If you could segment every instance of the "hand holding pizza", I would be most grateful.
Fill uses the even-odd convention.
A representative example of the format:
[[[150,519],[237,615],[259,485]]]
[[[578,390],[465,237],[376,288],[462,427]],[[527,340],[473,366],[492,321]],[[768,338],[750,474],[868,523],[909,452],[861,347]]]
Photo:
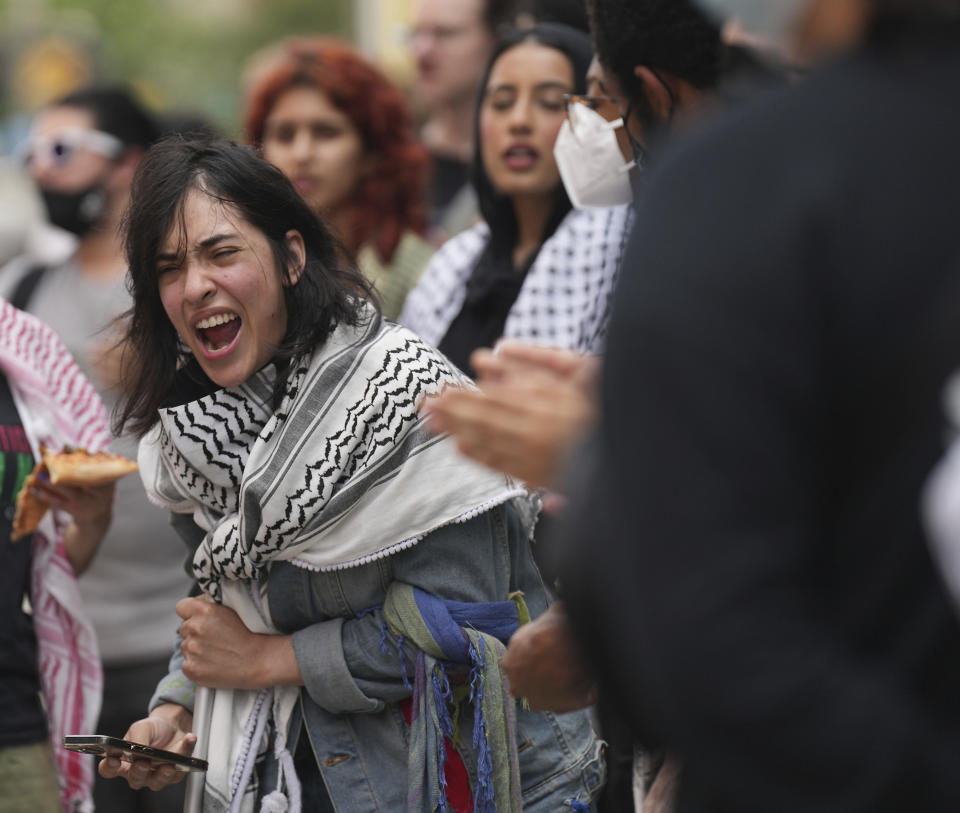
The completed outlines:
[[[117,479],[137,470],[137,464],[122,457],[105,452],[91,453],[81,449],[76,450],[67,448],[60,452],[53,453],[41,448],[42,459],[27,478],[17,498],[12,537],[15,541],[35,531],[49,507],[67,511],[78,525],[108,524],[112,511],[113,485]]]

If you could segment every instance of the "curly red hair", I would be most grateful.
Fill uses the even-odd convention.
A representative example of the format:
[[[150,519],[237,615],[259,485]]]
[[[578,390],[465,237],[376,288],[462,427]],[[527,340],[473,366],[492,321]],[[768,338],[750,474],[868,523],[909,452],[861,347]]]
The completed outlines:
[[[405,231],[423,234],[427,223],[425,194],[429,163],[428,154],[417,140],[406,100],[397,87],[379,70],[348,46],[329,37],[302,37],[287,40],[273,57],[259,67],[246,92],[244,126],[248,142],[261,151],[266,118],[281,95],[292,87],[315,87],[329,98],[332,104],[349,117],[362,139],[368,154],[375,159],[375,169],[360,181],[350,207],[351,235],[343,235],[349,242],[346,248],[355,253],[362,245],[371,244],[385,263],[389,263]]]

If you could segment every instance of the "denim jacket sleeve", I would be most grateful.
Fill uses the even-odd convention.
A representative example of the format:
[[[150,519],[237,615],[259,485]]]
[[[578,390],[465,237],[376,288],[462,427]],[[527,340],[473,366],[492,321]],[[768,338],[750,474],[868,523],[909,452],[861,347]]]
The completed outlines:
[[[149,702],[147,712],[152,711],[155,707],[164,703],[177,703],[192,712],[194,703],[196,685],[181,671],[184,659],[179,646],[181,640],[178,635],[176,646],[171,656],[168,666],[168,674],[161,680]]]
[[[180,649],[181,638],[178,633],[175,645],[168,664],[168,674],[161,680],[149,702],[147,712],[151,711],[160,704],[169,702],[180,704],[192,712],[196,685],[181,671],[184,659]],[[171,525],[184,543],[188,551],[184,564],[184,571],[193,578],[191,566],[193,555],[203,538],[204,532],[193,522],[192,515],[171,513],[169,520]],[[199,594],[199,588],[194,581],[189,592],[191,596]]]
[[[387,702],[396,702],[410,695],[404,672],[412,679],[417,650],[403,643],[403,658],[398,654],[398,642],[383,632],[382,611],[376,608],[357,616],[362,607],[356,607],[351,616],[321,621],[294,632],[293,641],[300,668],[308,693],[319,706],[333,713],[377,711]],[[511,590],[511,544],[523,538],[519,521],[510,506],[501,506],[464,523],[447,526],[431,533],[412,548],[393,555],[389,560],[389,579],[405,582],[441,598],[472,602],[503,600]],[[341,574],[332,574],[340,582]]]

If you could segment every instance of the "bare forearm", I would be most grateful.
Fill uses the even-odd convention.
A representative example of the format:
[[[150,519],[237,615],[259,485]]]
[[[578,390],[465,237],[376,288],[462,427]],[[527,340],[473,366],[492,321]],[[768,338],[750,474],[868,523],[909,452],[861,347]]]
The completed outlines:
[[[261,635],[262,655],[258,659],[263,674],[257,682],[263,686],[282,685],[302,686],[304,683],[294,649],[291,635]]]
[[[72,521],[64,533],[63,542],[67,557],[75,572],[78,576],[86,570],[96,553],[110,525],[111,517],[109,514],[83,523]]]
[[[90,487],[61,485],[55,486],[48,482],[41,480],[32,487],[33,493],[53,509],[70,515],[71,521],[64,532],[63,539],[66,555],[76,574],[80,574],[87,568],[111,524],[114,489],[114,483]]]

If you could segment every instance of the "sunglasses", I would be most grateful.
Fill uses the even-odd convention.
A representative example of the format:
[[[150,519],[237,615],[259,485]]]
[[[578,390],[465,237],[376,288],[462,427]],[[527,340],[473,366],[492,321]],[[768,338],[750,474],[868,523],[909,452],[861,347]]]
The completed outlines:
[[[17,151],[17,158],[25,167],[35,163],[55,167],[60,167],[69,163],[77,150],[85,150],[102,156],[109,159],[116,159],[124,151],[124,143],[114,136],[98,130],[74,128],[65,130],[53,136],[35,136],[27,140]]]

